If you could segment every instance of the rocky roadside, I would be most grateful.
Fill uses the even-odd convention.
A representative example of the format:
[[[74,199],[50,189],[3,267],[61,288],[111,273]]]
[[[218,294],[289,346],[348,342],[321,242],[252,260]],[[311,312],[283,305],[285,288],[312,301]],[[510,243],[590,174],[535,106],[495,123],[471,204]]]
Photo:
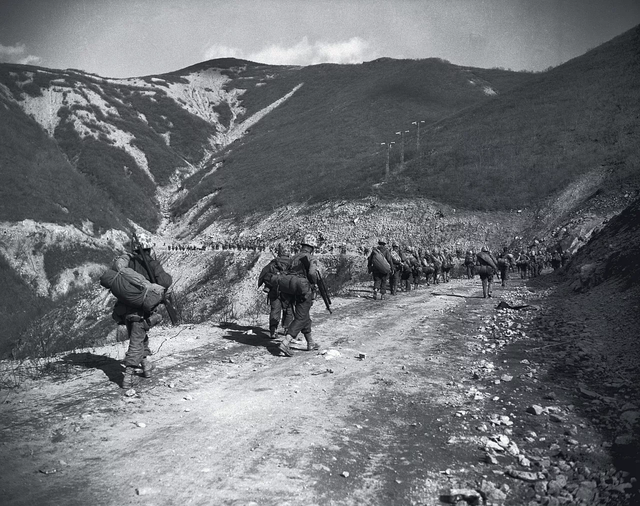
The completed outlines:
[[[630,505],[638,502],[637,471],[640,467],[638,448],[638,429],[639,407],[637,352],[623,359],[628,347],[628,333],[637,329],[632,294],[618,294],[609,287],[588,295],[573,294],[552,276],[545,276],[501,294],[511,306],[527,305],[520,309],[496,309],[492,315],[470,314],[468,350],[478,359],[470,364],[469,373],[458,386],[470,400],[457,409],[449,442],[452,446],[473,443],[480,451],[481,473],[452,473],[452,486],[440,498],[445,502],[456,504],[593,505],[597,504]],[[609,317],[617,320],[617,326],[606,325]],[[628,302],[627,307],[619,302],[621,298]],[[608,294],[605,303],[602,291]]]

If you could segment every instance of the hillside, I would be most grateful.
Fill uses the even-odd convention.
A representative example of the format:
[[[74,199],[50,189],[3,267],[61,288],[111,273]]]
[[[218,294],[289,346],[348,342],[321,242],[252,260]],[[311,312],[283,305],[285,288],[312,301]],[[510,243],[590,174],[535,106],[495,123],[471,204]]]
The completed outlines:
[[[637,187],[639,180],[638,138],[640,134],[640,85],[636,77],[640,72],[640,26],[550,71],[538,74],[524,86],[512,89],[490,103],[477,105],[461,113],[424,128],[424,144],[429,154],[424,159],[411,161],[398,182],[407,182],[405,195],[418,194],[445,201],[455,206],[476,207],[480,209],[526,207],[539,204],[541,200],[560,191],[580,175],[597,168],[608,173],[606,186],[610,188],[631,183]],[[397,185],[389,195],[398,194]]]

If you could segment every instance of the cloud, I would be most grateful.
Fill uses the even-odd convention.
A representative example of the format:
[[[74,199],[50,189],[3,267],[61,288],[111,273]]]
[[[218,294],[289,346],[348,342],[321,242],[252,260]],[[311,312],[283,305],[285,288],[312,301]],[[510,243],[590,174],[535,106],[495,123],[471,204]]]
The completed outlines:
[[[213,45],[206,50],[204,56],[205,60],[234,57],[232,58],[243,58],[241,50],[222,45]]]
[[[210,47],[205,53],[205,59],[229,57],[240,58],[261,63],[279,65],[311,65],[323,63],[332,63],[345,64],[360,63],[377,57],[368,42],[358,37],[354,37],[346,41],[330,42],[319,41],[311,44],[306,36],[303,39],[292,46],[270,45],[258,51],[246,54],[240,49],[217,45]]]
[[[28,65],[29,64],[38,64],[41,62],[41,58],[30,54],[24,54],[27,52],[25,44],[17,44],[13,46],[5,46],[0,43],[0,62],[7,63],[16,63]]]

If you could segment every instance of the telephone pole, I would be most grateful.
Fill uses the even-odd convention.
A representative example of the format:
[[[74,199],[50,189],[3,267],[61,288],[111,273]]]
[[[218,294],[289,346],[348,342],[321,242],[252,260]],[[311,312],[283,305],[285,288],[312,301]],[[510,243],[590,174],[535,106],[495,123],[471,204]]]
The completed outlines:
[[[385,178],[389,178],[390,168],[390,154],[391,146],[396,143],[395,142],[391,142],[387,143],[383,142],[380,144],[387,147],[386,152],[386,161],[385,174]]]
[[[416,150],[418,158],[421,158],[422,156],[420,149],[420,125],[425,123],[425,121],[423,120],[417,120],[412,122],[412,125],[416,125],[417,127],[416,146]]]
[[[404,133],[409,133],[409,130],[401,131],[396,132],[396,135],[400,135],[401,139],[401,145],[400,166],[404,166],[405,159],[404,155],[405,151],[404,147],[405,147],[404,137],[405,137]]]

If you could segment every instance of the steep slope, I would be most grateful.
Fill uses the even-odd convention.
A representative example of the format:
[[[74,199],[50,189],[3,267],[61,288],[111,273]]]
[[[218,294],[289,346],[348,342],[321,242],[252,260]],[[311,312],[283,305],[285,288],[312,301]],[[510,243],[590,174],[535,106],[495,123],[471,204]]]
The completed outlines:
[[[595,169],[607,171],[606,184],[639,184],[639,154],[637,140],[640,134],[640,85],[636,76],[640,74],[640,27],[637,27],[603,45],[550,71],[536,75],[529,83],[504,93],[489,103],[479,105],[424,129],[424,143],[429,154],[424,159],[411,161],[398,182],[407,182],[405,195],[420,194],[458,206],[474,207],[482,209],[527,207],[540,204],[547,197],[563,189],[579,176]],[[400,184],[396,183],[389,194],[397,194]]]

